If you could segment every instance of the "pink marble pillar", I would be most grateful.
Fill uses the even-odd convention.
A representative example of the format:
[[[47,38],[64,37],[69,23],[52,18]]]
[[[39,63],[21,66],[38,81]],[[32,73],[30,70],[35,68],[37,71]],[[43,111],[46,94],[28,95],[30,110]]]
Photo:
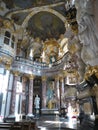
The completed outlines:
[[[59,82],[59,78],[58,75],[55,79],[55,89],[56,101],[57,101],[56,104],[56,108],[60,108],[60,95]]]
[[[32,75],[30,75],[30,79],[29,88],[29,99],[28,110],[28,114],[33,114],[33,86],[34,76]]]
[[[12,91],[11,104],[10,109],[10,113],[11,115],[15,115],[15,108],[16,96],[16,92],[17,82],[19,78],[18,75],[20,73],[16,72],[15,71],[14,76],[13,82]]]
[[[61,105],[63,108],[64,104],[64,80],[62,76],[61,81]]]
[[[42,77],[42,108],[46,108],[46,77]]]
[[[26,111],[26,86],[27,78],[26,77],[22,77],[22,113],[25,113]]]

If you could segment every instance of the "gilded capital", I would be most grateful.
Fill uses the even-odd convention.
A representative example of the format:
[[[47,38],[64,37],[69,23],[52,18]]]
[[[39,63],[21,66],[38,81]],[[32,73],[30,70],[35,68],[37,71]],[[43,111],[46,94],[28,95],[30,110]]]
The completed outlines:
[[[70,53],[75,54],[78,50],[78,48],[76,44],[74,42],[71,46],[70,44],[69,51]]]
[[[6,64],[5,67],[6,70],[10,70],[11,65],[10,64]]]
[[[60,77],[60,82],[64,83],[62,82],[64,82],[64,78],[62,77]]]
[[[95,75],[98,79],[98,66],[87,66],[87,68],[85,73],[85,77],[86,81],[92,74],[96,74]]]
[[[46,76],[42,76],[42,81],[46,81],[47,77],[46,79]]]
[[[91,90],[92,95],[97,96],[98,96],[98,85],[96,83],[93,88]]]
[[[57,76],[59,75],[55,76],[55,80],[58,81],[59,81],[59,76]]]
[[[20,72],[18,71],[13,71],[14,76],[19,76]]]
[[[12,23],[8,20],[4,20],[3,23],[4,27],[7,28],[11,28],[12,27]]]
[[[27,81],[27,77],[23,76],[22,79],[23,82],[26,82]]]
[[[35,76],[32,74],[30,74],[29,77],[30,80],[33,80]]]
[[[68,72],[66,71],[63,72],[64,77],[66,77],[68,74]]]

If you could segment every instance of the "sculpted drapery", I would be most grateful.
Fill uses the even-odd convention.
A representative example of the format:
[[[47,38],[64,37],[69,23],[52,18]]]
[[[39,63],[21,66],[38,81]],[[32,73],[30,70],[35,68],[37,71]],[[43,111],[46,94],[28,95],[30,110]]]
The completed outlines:
[[[78,25],[79,35],[79,39],[83,46],[81,53],[81,57],[86,64],[89,64],[89,60],[90,61],[94,58],[98,57],[98,37],[95,24],[94,19],[94,11],[93,13],[94,9],[93,8],[94,0],[75,0],[75,4],[77,11],[77,19]]]

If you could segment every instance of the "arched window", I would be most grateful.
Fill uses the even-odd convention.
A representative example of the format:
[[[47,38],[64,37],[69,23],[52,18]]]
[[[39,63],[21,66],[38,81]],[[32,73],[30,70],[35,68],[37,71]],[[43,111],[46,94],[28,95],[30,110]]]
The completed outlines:
[[[4,43],[8,45],[9,45],[10,38],[11,36],[10,32],[6,31],[5,34]]]
[[[15,37],[13,36],[12,35],[11,47],[14,48]]]

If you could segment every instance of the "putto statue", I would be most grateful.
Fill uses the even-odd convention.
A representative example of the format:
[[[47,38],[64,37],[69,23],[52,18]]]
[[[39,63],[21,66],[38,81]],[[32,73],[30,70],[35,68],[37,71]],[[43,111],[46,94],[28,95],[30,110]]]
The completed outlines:
[[[77,17],[78,27],[79,35],[79,39],[83,46],[81,53],[81,57],[83,60],[85,64],[96,65],[97,63],[93,60],[95,59],[96,59],[96,62],[98,59],[97,60],[96,58],[98,58],[98,33],[96,30],[94,19],[94,14],[93,10],[94,11],[93,7],[94,3],[94,0],[75,0],[75,6],[77,10]]]

